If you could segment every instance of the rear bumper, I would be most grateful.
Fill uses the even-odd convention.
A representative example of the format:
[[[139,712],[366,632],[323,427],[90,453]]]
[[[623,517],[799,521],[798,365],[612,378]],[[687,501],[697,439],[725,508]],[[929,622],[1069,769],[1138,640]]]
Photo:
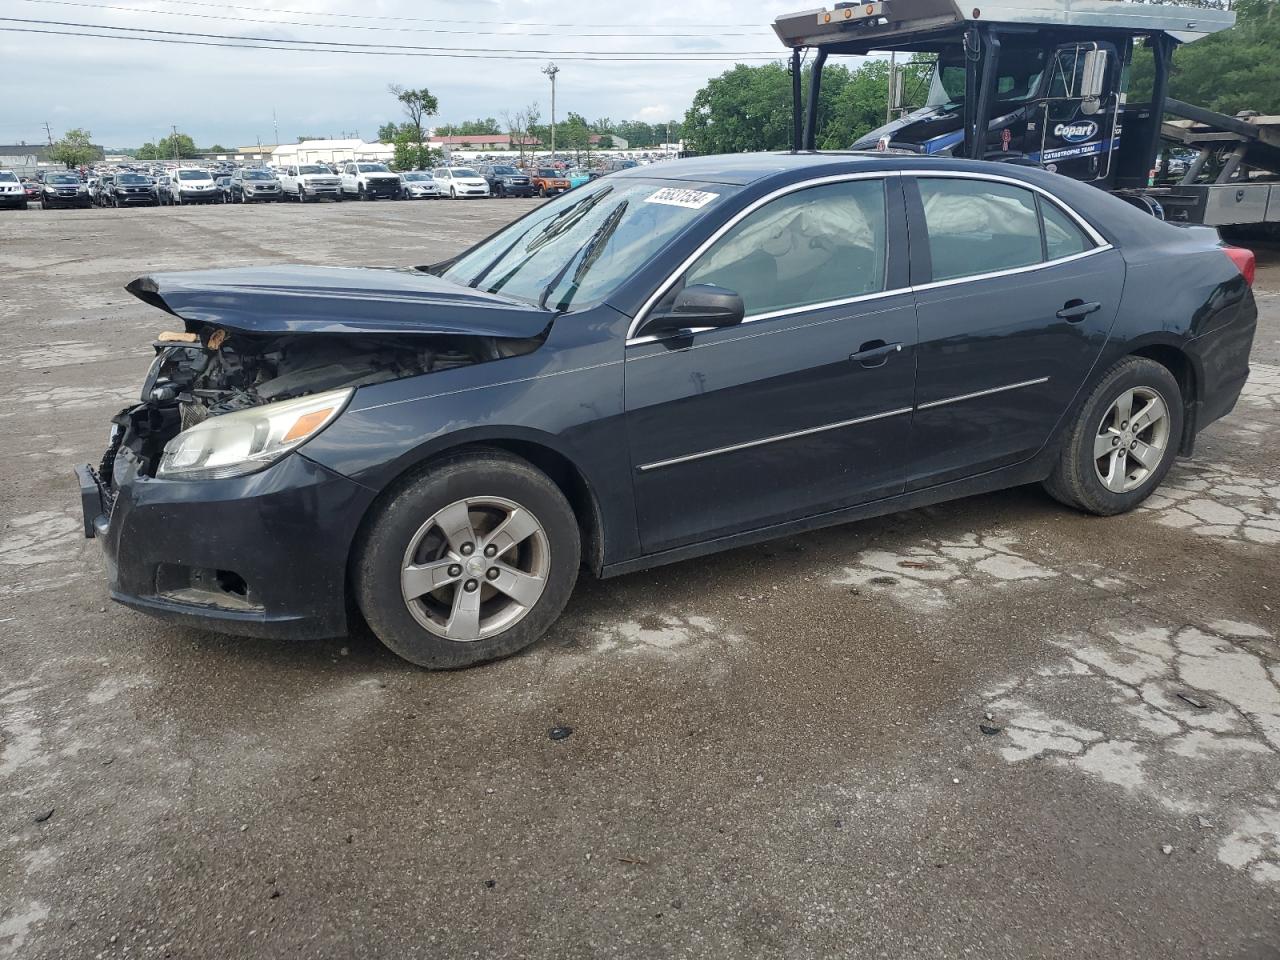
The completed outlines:
[[[106,489],[88,466],[76,467],[86,536],[98,539],[104,551],[111,599],[160,619],[230,634],[269,638],[321,638],[347,633],[346,576],[348,554],[361,518],[374,497],[373,492],[295,453],[260,473],[217,481],[191,482],[158,480],[137,476],[136,465],[126,455],[116,459],[116,490]]]

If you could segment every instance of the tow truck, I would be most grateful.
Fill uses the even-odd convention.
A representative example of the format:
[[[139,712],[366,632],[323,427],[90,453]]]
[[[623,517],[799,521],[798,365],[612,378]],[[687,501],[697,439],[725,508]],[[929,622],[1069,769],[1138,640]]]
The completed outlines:
[[[1215,226],[1280,223],[1280,116],[1226,115],[1168,97],[1171,56],[1177,46],[1232,27],[1236,14],[1226,10],[1108,0],[965,0],[877,0],[779,16],[772,28],[791,54],[794,150],[814,150],[824,64],[831,55],[932,55],[934,61],[924,106],[905,111],[851,145],[854,150],[876,149],[1037,165],[1110,191],[1166,220]],[[1153,85],[1147,102],[1129,102],[1129,72],[1139,55],[1153,58]],[[1195,154],[1182,173],[1170,175],[1167,151],[1173,143]],[[890,83],[891,99],[901,101],[901,84]],[[806,95],[802,66],[812,53]]]

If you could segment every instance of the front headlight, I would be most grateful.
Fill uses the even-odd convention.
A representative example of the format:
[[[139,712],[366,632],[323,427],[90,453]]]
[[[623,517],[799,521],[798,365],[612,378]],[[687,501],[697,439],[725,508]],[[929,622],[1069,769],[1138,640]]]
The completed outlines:
[[[322,431],[343,409],[355,391],[351,387],[279,402],[210,418],[181,433],[166,444],[156,476],[165,479],[204,480],[245,475],[264,468]]]

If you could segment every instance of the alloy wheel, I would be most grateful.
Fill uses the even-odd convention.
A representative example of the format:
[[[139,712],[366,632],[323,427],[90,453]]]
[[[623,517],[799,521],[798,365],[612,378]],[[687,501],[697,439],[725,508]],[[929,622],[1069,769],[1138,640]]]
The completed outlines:
[[[474,497],[456,501],[436,512],[416,531],[402,557],[401,593],[412,616],[429,632],[450,640],[466,642],[487,638],[510,628],[532,610],[544,592],[550,571],[549,539],[540,521],[527,509],[511,500],[497,497]]]
[[[1170,419],[1165,401],[1157,391],[1148,387],[1136,387],[1124,391],[1115,399],[1102,418],[1095,435],[1093,455],[1096,474],[1106,489],[1114,493],[1128,493],[1140,487],[1162,462],[1170,440]]]

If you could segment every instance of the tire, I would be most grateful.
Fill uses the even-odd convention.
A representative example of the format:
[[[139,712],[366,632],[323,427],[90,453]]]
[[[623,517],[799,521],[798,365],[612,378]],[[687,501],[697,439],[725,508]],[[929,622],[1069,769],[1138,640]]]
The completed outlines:
[[[358,606],[370,628],[382,643],[402,658],[428,669],[457,669],[509,656],[537,641],[558,618],[573,591],[580,560],[580,538],[575,516],[564,496],[550,479],[525,461],[496,450],[481,448],[445,458],[400,484],[379,507],[359,539],[353,554],[353,579]],[[488,575],[477,572],[469,582],[462,547],[454,554],[431,521],[439,512],[452,505],[455,516],[462,500],[485,500],[488,504],[471,510],[470,518],[498,518],[515,507],[536,521],[536,532],[526,533],[517,546],[506,548],[494,562],[542,573],[540,592],[529,606],[522,606],[487,582]],[[408,550],[417,542],[418,555],[407,559],[416,563],[460,561],[450,566],[463,572],[452,583],[412,601],[406,599],[401,580]],[[480,639],[452,639],[443,634],[448,624],[437,618],[456,616],[460,598],[478,595],[480,612],[471,621],[461,618],[465,630],[481,630]],[[484,528],[477,526],[479,548],[468,555],[484,567]],[[478,590],[463,592],[470,581]],[[502,620],[510,615],[512,622],[503,628]],[[430,630],[419,617],[435,624]]]
[[[450,200],[458,200],[457,192],[455,187],[451,186],[450,189]]]
[[[1185,408],[1181,390],[1173,374],[1164,366],[1146,357],[1126,356],[1107,371],[1081,405],[1064,438],[1057,464],[1043,485],[1050,495],[1068,506],[1100,516],[1111,516],[1132,510],[1158,487],[1176,458],[1181,443]],[[1129,421],[1120,419],[1125,408],[1121,400],[1127,396],[1131,401],[1130,414],[1140,417],[1147,413],[1135,436]],[[1165,412],[1154,420],[1146,405],[1157,397]],[[1145,451],[1145,464],[1131,453],[1140,449]],[[1113,485],[1104,481],[1104,465]]]

